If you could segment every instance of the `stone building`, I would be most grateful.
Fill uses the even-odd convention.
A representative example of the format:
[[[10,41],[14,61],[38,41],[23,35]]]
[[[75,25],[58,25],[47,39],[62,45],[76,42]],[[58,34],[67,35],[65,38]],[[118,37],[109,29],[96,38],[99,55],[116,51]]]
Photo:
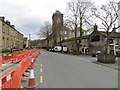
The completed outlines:
[[[107,41],[107,33],[104,31],[98,31],[97,29],[93,29],[95,30],[89,35],[88,42],[89,40],[88,45],[89,53],[92,53],[94,51],[99,51],[103,53],[105,52],[105,46],[107,42],[106,39]],[[115,47],[116,49],[120,48],[120,33],[119,33],[114,30],[113,29],[110,33],[109,31],[109,37],[108,44],[110,48],[108,48],[110,53],[112,53],[113,50],[114,52],[114,44],[115,42]]]
[[[41,39],[43,40],[40,39],[36,39],[38,40],[31,40],[31,47],[36,48],[41,48],[45,49],[47,44],[46,43],[46,39]]]
[[[53,20],[52,23],[53,37],[54,37],[53,40],[55,46],[57,43],[57,41],[61,41],[62,39],[62,35],[61,33],[63,30],[62,31],[63,27],[63,14],[61,12],[57,11],[53,14],[52,19]]]
[[[63,25],[63,15],[60,11],[56,11],[53,15],[52,18],[52,22],[53,20],[52,24],[52,28],[53,32],[51,36],[53,37],[53,41],[54,45],[53,46],[57,45],[59,42],[59,45],[61,45],[61,41],[65,41],[64,40],[72,37],[73,35],[73,31],[72,31],[68,28]]]
[[[99,52],[104,53],[105,51],[106,38],[107,36],[105,31],[98,31],[98,30],[93,28],[93,31],[92,28],[90,32],[89,30],[84,32],[87,33],[85,34],[83,33],[82,39],[81,42],[80,50],[80,54],[90,54],[94,51],[95,52]],[[114,45],[115,47],[115,49],[119,49],[120,47],[120,33],[117,32],[113,30],[112,32],[109,32],[109,38],[110,36],[109,41],[109,47],[110,47],[109,49],[110,53],[113,53],[114,49]],[[74,54],[76,51],[75,52],[76,48],[74,37],[72,38],[67,39],[64,41],[62,41],[62,44],[68,47],[69,51],[69,52]],[[114,44],[115,42],[115,45]]]
[[[120,26],[120,0],[118,3],[118,23]],[[119,27],[118,32],[120,32],[120,28]]]
[[[49,43],[49,44],[52,48],[52,46],[57,45],[67,46],[70,53],[75,53],[76,51],[76,47],[75,43],[74,32],[68,28],[63,25],[63,14],[62,14],[58,11],[56,11],[53,15],[52,17],[53,21],[53,32],[49,37],[48,35]],[[80,50],[78,50],[82,53],[80,54],[90,54],[94,51],[96,52],[98,51],[103,53],[105,50],[106,38],[107,36],[105,31],[98,31],[97,26],[96,24],[95,27],[92,28],[87,30],[83,30],[83,34],[81,42]],[[114,50],[114,45],[113,45],[115,41],[116,45],[115,47],[116,49],[120,48],[120,33],[119,33],[114,30],[110,32],[109,33],[110,38],[109,42],[110,40],[109,47],[110,47],[109,50],[110,52]],[[79,40],[80,35],[79,28],[78,29],[77,36]]]
[[[23,40],[24,42],[23,34],[22,34],[18,31],[16,30],[14,25],[10,25],[12,24],[7,20],[5,22],[5,17],[0,17],[0,49],[8,49],[15,48],[19,49],[23,48]]]

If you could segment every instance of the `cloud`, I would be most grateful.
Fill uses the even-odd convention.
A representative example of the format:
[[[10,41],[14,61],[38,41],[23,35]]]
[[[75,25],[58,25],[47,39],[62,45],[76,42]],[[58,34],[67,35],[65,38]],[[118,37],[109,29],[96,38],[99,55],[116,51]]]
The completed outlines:
[[[11,24],[14,24],[17,30],[24,34],[26,36],[28,36],[29,33],[31,33],[33,37],[33,39],[37,38],[37,37],[36,33],[40,30],[39,29],[45,21],[49,21],[52,22],[52,15],[56,10],[60,10],[63,14],[65,7],[65,5],[67,0],[49,0],[51,1],[47,0],[0,0],[0,16],[4,16],[5,18],[11,22]]]
[[[4,1],[6,0],[0,0],[0,16],[4,16],[6,20],[8,20],[12,23],[10,24],[14,24],[17,30],[24,34],[26,36],[28,36],[29,33],[34,34],[31,36],[34,36],[33,39],[37,37],[36,34],[39,30],[40,27],[44,21],[43,18],[41,18],[36,15],[36,16],[31,14],[31,12],[30,14],[31,10],[23,4],[19,4],[15,2],[10,2],[10,0],[8,2],[8,0]],[[11,0],[12,1],[14,0]]]
[[[42,26],[45,21],[49,21],[52,22],[52,16],[55,11],[58,10],[62,13],[64,13],[67,5],[66,5],[68,1],[72,1],[70,0],[0,0],[0,16],[5,16],[5,18],[11,22],[11,23],[15,25],[16,29],[18,30],[26,36],[30,33],[33,39],[37,38],[37,37],[36,33],[38,32],[40,27]],[[98,2],[102,2],[102,0],[101,1],[95,0],[94,1]],[[103,1],[107,1],[109,0],[105,0]]]
[[[29,33],[30,34],[31,34],[35,36],[38,32],[40,28],[44,21],[45,20],[40,19],[36,17],[23,17],[25,18],[20,18],[20,21],[18,18],[19,23],[17,23],[18,28],[22,29],[19,31],[23,32],[27,37]]]

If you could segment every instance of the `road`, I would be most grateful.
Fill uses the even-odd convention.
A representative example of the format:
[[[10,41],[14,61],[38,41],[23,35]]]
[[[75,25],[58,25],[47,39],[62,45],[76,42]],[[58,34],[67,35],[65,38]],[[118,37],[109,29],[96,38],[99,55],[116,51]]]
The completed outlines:
[[[118,71],[114,69],[100,65],[90,62],[95,59],[91,57],[84,57],[69,55],[67,55],[56,53],[45,51],[41,51],[44,53],[40,55],[39,55],[35,62],[35,69],[34,67],[35,73],[35,79],[37,87],[38,88],[118,88]]]

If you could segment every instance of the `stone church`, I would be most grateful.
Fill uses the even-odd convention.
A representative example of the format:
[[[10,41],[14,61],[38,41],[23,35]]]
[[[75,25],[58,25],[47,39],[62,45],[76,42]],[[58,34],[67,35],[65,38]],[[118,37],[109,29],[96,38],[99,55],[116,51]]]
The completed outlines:
[[[63,14],[59,11],[57,11],[53,14],[52,19],[52,32],[54,32],[50,35],[49,35],[47,39],[49,39],[49,46],[52,47],[56,45],[62,45],[62,43],[61,42],[69,38],[72,38],[73,36],[73,31],[72,31],[68,28],[63,25]]]
[[[76,47],[75,43],[74,32],[68,28],[63,25],[63,14],[59,11],[57,11],[53,14],[52,19],[52,27],[53,33],[50,35],[49,35],[47,39],[49,39],[49,47],[51,48],[55,46],[55,45],[66,46],[68,47],[69,53],[73,53],[73,55],[76,51]],[[90,54],[94,51],[96,52],[98,51],[102,53],[105,51],[106,38],[107,36],[105,31],[98,31],[97,26],[96,24],[94,27],[88,30],[83,30],[83,34],[81,43],[82,43],[80,47],[80,51],[81,53],[79,54]],[[109,42],[109,48],[110,46],[109,51],[111,52],[115,49],[116,49],[120,48],[120,33],[119,33],[114,30],[110,32],[109,33],[109,37],[110,35]],[[79,35],[78,36],[79,38]]]

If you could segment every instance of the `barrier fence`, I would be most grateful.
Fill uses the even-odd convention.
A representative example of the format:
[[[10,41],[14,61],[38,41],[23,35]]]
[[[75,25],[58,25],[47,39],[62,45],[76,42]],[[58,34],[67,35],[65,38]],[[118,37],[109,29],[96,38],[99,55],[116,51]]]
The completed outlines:
[[[2,54],[2,63],[11,62],[18,62],[22,60],[22,58],[24,58],[29,55],[33,53],[34,51],[35,53],[35,49],[30,49],[32,50],[25,50],[14,52],[10,54]]]
[[[0,68],[2,65],[2,54],[0,54]]]
[[[26,50],[18,52],[11,53],[13,54],[10,56],[10,59],[14,57],[14,58],[18,58],[17,59],[16,63],[17,62],[19,61],[18,67],[13,70],[5,75],[1,78],[0,79],[0,87],[1,89],[10,88],[8,89],[16,88],[20,88],[21,79],[23,74],[26,70],[31,64],[31,56],[33,60],[34,59],[36,58],[39,53],[40,55],[40,50],[32,49],[30,50]]]

